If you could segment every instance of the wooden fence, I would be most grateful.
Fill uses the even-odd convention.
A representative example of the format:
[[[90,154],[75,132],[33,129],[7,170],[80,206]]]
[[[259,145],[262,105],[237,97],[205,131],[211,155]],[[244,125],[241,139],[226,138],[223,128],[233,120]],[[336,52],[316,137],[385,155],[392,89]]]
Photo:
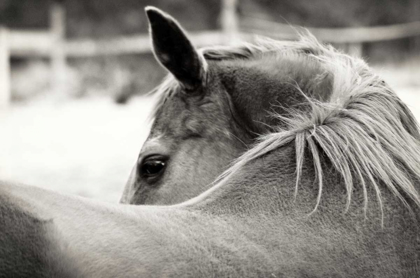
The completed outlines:
[[[10,57],[46,57],[51,59],[52,74],[51,79],[52,90],[56,92],[62,91],[66,74],[66,57],[88,57],[102,55],[114,55],[147,53],[151,51],[150,41],[147,34],[117,37],[103,40],[81,39],[65,39],[65,9],[58,3],[51,5],[50,14],[50,29],[45,31],[10,30],[6,28],[0,28],[0,107],[5,107],[9,104],[11,95],[10,91]],[[297,39],[297,30],[289,25],[270,22],[245,16],[239,19],[236,13],[236,5],[238,0],[223,0],[223,7],[221,16],[222,22],[222,27],[220,31],[209,31],[190,34],[193,43],[198,47],[215,44],[225,44],[234,43],[240,40],[250,40],[256,34],[286,40]],[[362,44],[368,42],[390,40],[416,36],[420,36],[420,22],[377,27],[328,29],[322,28],[306,28],[319,39],[326,42],[345,45],[347,50],[354,55],[361,55]]]

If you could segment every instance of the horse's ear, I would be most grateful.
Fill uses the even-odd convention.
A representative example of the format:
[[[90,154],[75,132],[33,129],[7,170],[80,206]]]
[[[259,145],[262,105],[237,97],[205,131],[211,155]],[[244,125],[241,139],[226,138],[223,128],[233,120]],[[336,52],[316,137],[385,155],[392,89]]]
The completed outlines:
[[[145,9],[150,25],[150,32],[153,43],[153,51],[158,61],[168,70],[182,83],[187,90],[192,90],[203,84],[206,66],[204,58],[198,53],[177,21],[170,16],[158,9],[153,7],[148,7]]]

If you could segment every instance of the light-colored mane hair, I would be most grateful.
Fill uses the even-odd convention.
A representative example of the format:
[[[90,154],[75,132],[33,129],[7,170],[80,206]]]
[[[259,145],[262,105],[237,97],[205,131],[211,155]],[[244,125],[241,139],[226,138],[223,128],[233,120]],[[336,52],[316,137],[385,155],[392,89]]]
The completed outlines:
[[[420,138],[418,124],[410,111],[386,83],[373,73],[361,59],[351,57],[319,43],[311,36],[303,36],[299,42],[291,42],[286,46],[279,44],[280,49],[293,47],[294,51],[305,53],[317,61],[333,78],[332,98],[326,103],[308,99],[311,108],[309,114],[298,111],[290,111],[291,117],[277,116],[288,123],[288,127],[261,137],[258,144],[236,160],[232,167],[219,177],[216,182],[226,179],[249,162],[286,145],[294,142],[296,154],[296,183],[295,194],[297,194],[302,173],[303,163],[305,156],[312,156],[319,189],[315,211],[320,203],[323,187],[323,161],[320,156],[325,155],[342,177],[347,191],[347,211],[350,203],[355,182],[362,185],[365,211],[368,203],[368,186],[372,186],[376,193],[382,211],[383,207],[379,183],[384,185],[408,207],[408,198],[420,207],[420,195],[412,183],[420,181]],[[276,46],[277,42],[269,41],[269,45]]]

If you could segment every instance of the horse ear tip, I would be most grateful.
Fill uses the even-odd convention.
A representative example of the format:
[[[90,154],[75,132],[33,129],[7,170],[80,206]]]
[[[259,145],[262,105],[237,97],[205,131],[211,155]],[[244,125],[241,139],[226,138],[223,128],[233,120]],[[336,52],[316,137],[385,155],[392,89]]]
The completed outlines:
[[[150,20],[151,20],[163,17],[164,16],[164,12],[157,8],[153,6],[146,6],[145,8],[145,12],[149,19]]]
[[[149,11],[155,11],[159,10],[159,9],[153,6],[146,6],[144,9],[147,14]]]

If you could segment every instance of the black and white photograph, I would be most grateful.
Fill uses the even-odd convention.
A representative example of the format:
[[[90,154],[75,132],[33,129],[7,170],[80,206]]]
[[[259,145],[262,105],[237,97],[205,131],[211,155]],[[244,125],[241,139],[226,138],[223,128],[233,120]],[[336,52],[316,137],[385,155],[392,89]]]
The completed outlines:
[[[339,277],[420,278],[420,0],[118,0],[0,0],[0,278],[41,277],[85,278],[144,277],[268,277],[274,278]]]

